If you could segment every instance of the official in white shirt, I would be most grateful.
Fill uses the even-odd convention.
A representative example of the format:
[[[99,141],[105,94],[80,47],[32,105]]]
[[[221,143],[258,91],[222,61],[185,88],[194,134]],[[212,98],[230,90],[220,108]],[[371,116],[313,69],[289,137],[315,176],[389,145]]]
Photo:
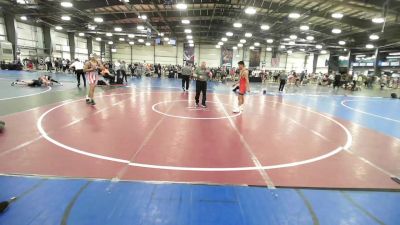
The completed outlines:
[[[83,63],[78,60],[80,59],[75,59],[75,60],[70,66],[71,69],[73,67],[75,69],[75,73],[77,77],[77,83],[78,81],[77,87],[80,87],[80,77],[82,76],[83,81],[84,85],[85,88],[86,86],[86,80],[83,70],[84,65]]]

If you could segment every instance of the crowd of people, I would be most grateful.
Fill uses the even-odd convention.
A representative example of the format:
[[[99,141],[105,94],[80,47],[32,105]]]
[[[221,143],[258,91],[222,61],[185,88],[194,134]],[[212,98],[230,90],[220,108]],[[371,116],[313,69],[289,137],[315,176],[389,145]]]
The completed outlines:
[[[249,77],[259,77],[263,83],[270,82],[275,82],[280,84],[278,90],[283,91],[286,85],[299,87],[310,84],[314,84],[322,86],[329,86],[333,88],[341,88],[354,91],[361,90],[362,88],[371,89],[375,84],[382,89],[387,88],[400,88],[400,77],[384,75],[378,76],[374,76],[356,73],[354,75],[334,73],[309,73],[305,71],[298,73],[294,71],[273,71],[249,69]],[[182,78],[182,85],[184,90],[188,90],[185,86],[189,83],[188,69],[181,65],[166,65],[146,63],[133,63],[129,64],[122,60],[116,60],[113,62],[107,61],[103,62],[104,66],[102,71],[98,72],[103,76],[99,83],[104,85],[123,84],[128,84],[128,76],[138,77],[139,78],[143,76],[150,77],[165,77],[178,79]],[[82,79],[86,88],[86,77],[83,71],[83,66],[88,60],[84,61],[77,59],[73,60],[58,58],[52,60],[48,57],[37,62],[26,59],[22,60],[22,65],[28,70],[33,70],[35,63],[44,64],[44,69],[50,72],[54,72],[75,73],[77,77],[77,86],[80,87]],[[238,67],[233,68],[222,66],[220,67],[208,67],[210,74],[208,80],[217,82],[234,81],[238,80],[240,72]],[[30,85],[37,85],[39,82],[24,82]],[[191,65],[193,71],[195,71],[196,65]],[[15,83],[20,84],[23,81]],[[40,82],[44,84],[47,82]]]

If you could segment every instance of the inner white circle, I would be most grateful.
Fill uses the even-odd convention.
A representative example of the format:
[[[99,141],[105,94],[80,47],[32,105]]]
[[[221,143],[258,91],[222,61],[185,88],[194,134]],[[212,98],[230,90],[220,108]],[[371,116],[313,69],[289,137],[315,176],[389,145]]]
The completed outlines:
[[[277,164],[266,166],[233,167],[228,168],[226,167],[192,167],[170,166],[140,163],[132,162],[128,160],[111,157],[93,153],[72,147],[64,144],[50,137],[44,129],[42,123],[44,118],[51,112],[59,108],[72,103],[80,101],[84,101],[84,99],[80,99],[63,103],[48,110],[40,116],[37,122],[37,127],[43,138],[56,145],[66,150],[94,158],[110,161],[126,164],[130,166],[155,169],[168,170],[187,171],[210,172],[237,171],[266,170],[293,167],[301,165],[313,163],[330,157],[342,151],[350,148],[352,144],[352,136],[349,130],[339,122],[330,117],[315,111],[302,107],[279,102],[278,101],[274,102],[280,104],[314,113],[335,123],[345,131],[347,139],[345,145],[341,146],[329,152],[319,156],[304,160],[290,163]],[[104,97],[120,95],[131,95],[135,93],[118,93],[120,94],[103,95],[100,97]],[[152,92],[156,94],[161,92]]]
[[[157,109],[157,106],[161,104],[177,102],[193,102],[195,101],[181,100],[171,100],[169,101],[165,101],[157,103],[152,106],[152,110],[157,113],[170,117],[182,119],[199,120],[215,120],[222,119],[233,118],[238,116],[241,115],[241,112],[227,116],[215,117],[191,117],[185,116],[173,115],[168,113],[162,112]],[[207,101],[207,103],[212,103],[218,105],[219,107],[222,105],[228,105],[229,107],[229,104],[220,103],[220,102]]]

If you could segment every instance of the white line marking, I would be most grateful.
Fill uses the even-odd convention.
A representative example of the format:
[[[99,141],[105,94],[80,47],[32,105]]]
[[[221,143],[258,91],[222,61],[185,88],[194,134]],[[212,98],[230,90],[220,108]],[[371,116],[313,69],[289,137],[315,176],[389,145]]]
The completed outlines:
[[[18,150],[35,142],[43,138],[43,136],[41,135],[31,140],[21,144],[15,147],[0,153],[0,157],[7,154]],[[77,119],[59,128],[61,129],[69,127],[90,117],[88,116],[78,119]],[[99,110],[92,114],[95,115],[109,109],[110,107],[106,107],[104,108]],[[124,100],[119,101],[116,103],[112,104],[112,106],[114,106],[123,102],[124,101],[128,100],[126,99]],[[65,102],[67,101],[62,101]],[[50,133],[52,133],[51,131]]]
[[[260,170],[258,170],[265,183],[267,184],[268,188],[270,188],[274,189],[275,187],[271,179],[265,170],[262,169],[263,166],[254,153],[254,152],[241,133],[233,121],[232,118],[228,117],[228,113],[225,108],[223,103],[219,100],[218,96],[215,96],[215,97],[217,101],[220,105],[224,112],[225,116],[227,116],[230,124],[239,137],[241,142],[250,156],[251,159],[253,163]]]
[[[5,98],[0,99],[0,101],[4,100],[8,100],[20,98],[26,97],[33,96],[45,93],[49,91],[51,91],[52,88],[49,86],[48,86],[47,90],[37,93],[30,94],[26,95],[13,97]]]
[[[349,153],[355,156],[364,162],[378,170],[383,173],[391,177],[395,177],[397,176],[393,174],[378,166],[373,163],[365,158],[361,156],[360,156],[354,152],[353,152],[349,150],[345,150]]]
[[[326,141],[331,141],[328,138],[316,131],[312,129],[310,129],[306,126],[305,126],[301,123],[291,118],[288,119],[299,126],[303,127],[303,128],[307,129],[315,135],[325,140]]]
[[[42,124],[43,120],[48,114],[56,109],[64,106],[71,103],[84,100],[82,99],[61,104],[50,109],[44,113],[40,116],[37,122],[37,128],[43,137],[50,142],[66,150],[90,157],[116,162],[123,163],[127,163],[131,166],[156,169],[168,170],[191,171],[209,171],[213,172],[224,171],[244,171],[264,169],[265,170],[282,168],[293,167],[297,166],[311,163],[319,161],[330,157],[342,151],[350,148],[352,144],[352,136],[349,130],[343,125],[339,122],[330,117],[315,111],[302,107],[292,105],[284,103],[276,102],[287,106],[304,110],[316,114],[325,118],[335,123],[345,131],[347,138],[345,145],[337,148],[323,155],[305,160],[289,163],[272,165],[268,166],[256,167],[244,167],[222,168],[218,168],[189,167],[167,166],[139,163],[131,163],[127,160],[117,158],[109,157],[98,154],[92,153],[68,146],[53,139],[49,136],[43,128]],[[127,95],[134,93],[122,93],[118,94],[102,95],[104,96]]]
[[[220,117],[194,117],[182,116],[174,115],[162,112],[155,108],[158,106],[158,105],[167,103],[178,102],[195,102],[192,100],[173,100],[171,101],[165,101],[157,103],[152,106],[152,110],[156,112],[165,116],[182,119],[199,120],[215,120],[233,118],[238,116],[242,114],[240,113],[234,114],[226,116]],[[208,101],[206,102],[209,103],[219,104],[218,102]],[[227,105],[229,104],[224,104]]]
[[[345,102],[352,102],[361,101],[359,100],[343,100],[341,103],[341,105],[347,108],[356,112],[357,112],[371,116],[387,120],[394,122],[400,123],[400,120],[393,119],[391,118],[378,115],[371,113],[370,113],[360,110],[354,108],[346,105]],[[376,99],[375,101],[377,101]]]

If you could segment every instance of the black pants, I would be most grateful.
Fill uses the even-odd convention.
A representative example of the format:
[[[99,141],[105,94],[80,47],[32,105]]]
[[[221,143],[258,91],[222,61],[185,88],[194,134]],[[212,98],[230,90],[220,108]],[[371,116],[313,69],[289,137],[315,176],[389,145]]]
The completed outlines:
[[[123,79],[125,79],[126,84],[128,82],[127,79],[127,74],[125,70],[120,70],[122,75]]]
[[[286,85],[286,80],[281,79],[280,81],[279,90],[279,91],[283,91],[284,89],[285,83]]]
[[[199,103],[200,93],[202,93],[202,105],[206,105],[206,96],[207,86],[207,82],[205,81],[201,81],[197,80],[196,83],[196,93],[195,100],[197,105]]]
[[[47,71],[51,71],[52,70],[52,66],[51,62],[46,62],[47,67]]]
[[[340,81],[334,81],[333,86],[334,90],[337,86],[338,90],[340,87]]]
[[[189,89],[189,85],[190,79],[189,81],[189,76],[184,75],[183,77],[182,75],[182,89],[184,89],[188,90]]]
[[[357,81],[353,80],[353,84],[351,90],[354,91],[357,83]]]
[[[83,71],[84,70],[76,70],[75,73],[76,73],[78,85],[80,85],[80,77],[82,77],[84,85],[85,88],[86,86],[86,80],[85,75]]]

